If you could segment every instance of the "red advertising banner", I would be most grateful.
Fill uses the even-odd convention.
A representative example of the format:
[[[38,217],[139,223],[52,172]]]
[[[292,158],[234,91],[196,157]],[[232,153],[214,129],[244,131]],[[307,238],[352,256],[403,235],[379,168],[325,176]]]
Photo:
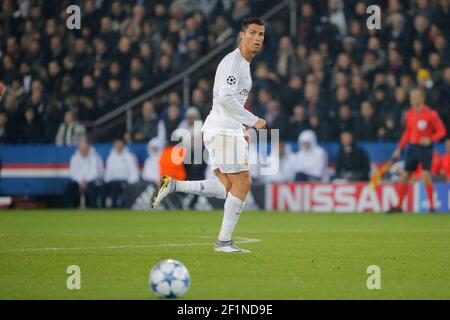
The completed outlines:
[[[398,187],[394,184],[386,184],[380,185],[373,189],[366,183],[280,183],[266,186],[266,202],[265,206],[266,210],[290,211],[305,212],[383,212],[388,210],[392,206],[396,205],[398,201]],[[418,197],[413,196],[418,193],[418,191],[417,185],[411,185],[402,207],[407,211],[415,211],[418,207]]]

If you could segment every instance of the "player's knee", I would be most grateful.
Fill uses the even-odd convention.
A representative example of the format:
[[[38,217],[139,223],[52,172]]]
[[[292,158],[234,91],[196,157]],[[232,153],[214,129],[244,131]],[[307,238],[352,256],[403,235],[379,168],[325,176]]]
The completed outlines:
[[[432,181],[432,176],[431,172],[427,171],[423,171],[422,174],[422,178],[425,183],[431,183]]]
[[[252,184],[252,180],[250,174],[242,179],[239,184],[242,191],[248,192],[250,189]]]

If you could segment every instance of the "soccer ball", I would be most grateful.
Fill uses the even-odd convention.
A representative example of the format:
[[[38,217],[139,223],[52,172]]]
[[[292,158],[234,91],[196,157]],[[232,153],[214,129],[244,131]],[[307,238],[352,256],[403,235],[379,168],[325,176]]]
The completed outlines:
[[[151,289],[156,296],[164,298],[177,298],[183,296],[189,288],[190,282],[190,276],[186,267],[179,261],[171,259],[167,259],[160,262],[153,267],[150,272],[150,285]]]

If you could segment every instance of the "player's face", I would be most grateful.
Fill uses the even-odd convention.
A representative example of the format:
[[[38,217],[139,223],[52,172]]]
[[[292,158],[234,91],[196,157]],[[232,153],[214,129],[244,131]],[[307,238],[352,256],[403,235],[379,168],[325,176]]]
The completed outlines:
[[[424,102],[424,98],[422,95],[421,91],[417,90],[412,90],[410,93],[410,102],[412,106],[416,107],[420,107]]]
[[[264,40],[265,28],[266,27],[255,24],[250,24],[245,31],[246,32],[241,32],[241,38],[244,45],[248,50],[254,54],[255,54],[262,50],[263,42]]]

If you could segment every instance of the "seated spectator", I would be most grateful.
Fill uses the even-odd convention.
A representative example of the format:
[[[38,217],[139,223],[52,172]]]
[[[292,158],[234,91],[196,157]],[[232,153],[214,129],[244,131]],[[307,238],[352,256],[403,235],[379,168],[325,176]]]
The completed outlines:
[[[150,100],[143,103],[142,108],[142,116],[136,123],[133,130],[131,139],[136,142],[147,142],[158,135],[158,125],[159,119],[155,109],[155,104]],[[129,136],[127,140],[130,140]]]
[[[179,180],[186,180],[186,171],[183,163],[186,155],[186,148],[179,146],[174,142],[172,142],[164,148],[161,154],[160,161],[160,175],[162,176],[166,175],[170,176],[174,179]]]
[[[450,138],[447,138],[445,141],[445,152],[442,157],[441,160],[441,169],[446,181],[446,182],[450,182]]]
[[[187,130],[190,134],[191,138],[194,138],[196,134],[198,136],[196,137],[201,139],[201,130],[202,124],[201,115],[199,111],[196,107],[191,107],[186,110],[186,111],[184,120],[182,120],[177,129],[183,129]],[[195,130],[195,126],[194,126],[196,121],[198,121],[198,127],[199,131],[197,133]],[[186,143],[186,147],[189,148],[190,143],[188,142],[183,142]]]
[[[181,122],[183,118],[182,119],[181,113],[180,106],[176,104],[170,104],[167,109],[167,120],[160,120],[158,124],[158,137],[166,144],[171,144],[172,133],[177,129]]]
[[[162,143],[160,139],[156,138],[151,139],[147,145],[148,158],[145,161],[142,173],[142,180],[158,185],[161,176],[160,173],[160,160],[163,147]]]
[[[400,139],[402,134],[401,130],[397,125],[394,118],[392,116],[389,116],[384,120],[384,124],[378,129],[378,136],[380,140],[380,141],[389,142],[398,142]]]
[[[74,120],[74,116],[73,112],[69,110],[65,112],[64,118],[64,122],[60,126],[57,133],[55,140],[55,144],[58,146],[67,146],[78,145],[85,137],[86,131],[85,127]]]
[[[119,208],[123,207],[124,201],[124,191],[133,184],[139,181],[139,171],[137,158],[126,146],[124,140],[120,139],[116,139],[116,140],[106,162],[105,175],[104,180],[102,202],[104,207],[106,207],[106,199],[111,198],[113,208]]]
[[[326,177],[326,171],[328,160],[327,152],[317,144],[317,139],[315,133],[311,130],[305,130],[300,135],[298,139],[300,150],[293,155],[292,169],[295,173],[295,181],[323,181]]]
[[[80,197],[80,193],[86,195],[86,204],[88,207],[97,208],[98,206],[97,200],[98,194],[98,186],[103,174],[103,161],[94,148],[87,141],[83,141],[78,144],[78,149],[75,154],[71,157],[69,170],[70,172],[70,181],[67,186],[65,193],[65,203],[67,207],[72,208],[77,207]]]
[[[283,110],[289,115],[296,104],[303,100],[303,82],[302,78],[298,75],[295,74],[289,78],[289,82],[287,83],[287,87],[283,87],[282,93],[280,97],[283,106]]]
[[[338,117],[334,123],[333,129],[333,133],[332,135],[334,139],[339,136],[341,132],[348,131],[353,132],[355,125],[352,114],[352,111],[349,105],[344,104],[340,106],[338,113]]]
[[[304,107],[300,105],[296,105],[293,109],[293,115],[289,118],[289,123],[286,130],[286,141],[295,141],[300,134],[305,130],[309,129],[309,123],[306,111]]]
[[[9,138],[8,127],[8,118],[5,112],[0,112],[0,144],[6,144],[10,142]]]
[[[202,163],[201,158],[203,153],[202,134],[201,130],[202,126],[201,116],[199,111],[196,107],[191,107],[186,110],[185,119],[180,124],[177,129],[173,134],[177,141],[181,136],[182,140],[182,144],[186,150],[186,157],[184,161],[187,176],[187,180],[200,180],[204,179],[204,175],[205,165]]]
[[[378,131],[379,125],[378,120],[375,114],[375,110],[369,101],[364,101],[361,105],[361,111],[360,109],[361,114],[360,118],[356,124],[356,133],[358,140],[363,141],[376,141],[378,136]]]
[[[369,179],[370,166],[369,159],[367,152],[355,143],[352,132],[345,131],[340,134],[340,147],[337,154],[336,165],[336,179],[340,179],[348,181],[368,181]]]
[[[319,141],[328,141],[335,138],[331,137],[328,123],[326,121],[322,121],[318,114],[311,114],[309,118],[309,126],[311,130],[315,133]]]
[[[43,133],[43,128],[40,120],[36,118],[35,110],[29,107],[25,112],[25,117],[24,115],[25,120],[21,130],[22,134],[20,139],[20,143],[27,144],[33,144],[40,143],[44,140]]]
[[[264,118],[267,122],[267,128],[272,129],[279,129],[279,135],[280,139],[286,139],[286,132],[288,125],[288,121],[285,115],[281,111],[280,103],[276,100],[271,100],[267,105],[267,111]]]

